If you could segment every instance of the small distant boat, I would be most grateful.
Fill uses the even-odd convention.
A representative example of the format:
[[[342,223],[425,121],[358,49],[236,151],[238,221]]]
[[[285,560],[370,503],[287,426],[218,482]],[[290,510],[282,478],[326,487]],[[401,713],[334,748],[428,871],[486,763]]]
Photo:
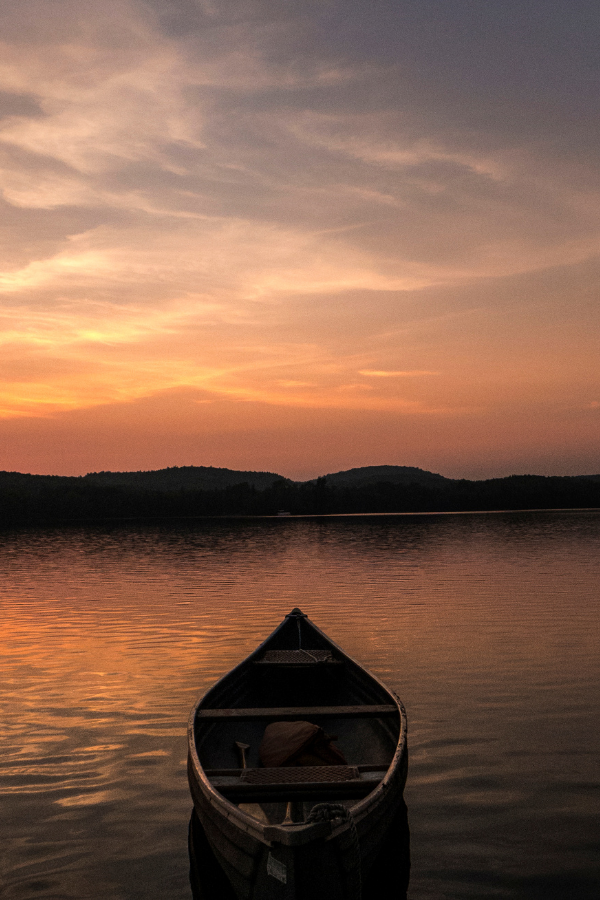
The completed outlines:
[[[367,877],[401,804],[407,772],[407,730],[405,708],[393,692],[348,656],[299,610],[295,608],[254,652],[220,680],[200,699],[190,714],[188,733],[188,776],[195,809],[214,854],[240,900],[359,900],[362,881]]]
[[[279,509],[277,513],[277,516],[282,517],[286,517],[291,516],[291,512],[283,509]]]

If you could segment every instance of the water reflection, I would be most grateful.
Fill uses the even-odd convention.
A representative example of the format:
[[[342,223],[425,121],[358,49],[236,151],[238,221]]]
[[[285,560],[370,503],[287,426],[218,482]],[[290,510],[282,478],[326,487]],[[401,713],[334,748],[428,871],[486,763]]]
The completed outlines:
[[[410,837],[406,805],[402,803],[387,833],[378,856],[374,863],[371,871],[362,884],[361,900],[406,900],[410,873]],[[237,900],[236,895],[219,865],[212,851],[197,815],[193,810],[189,823],[188,840],[188,848],[190,863],[190,882],[193,900]],[[313,894],[313,900],[329,900],[326,895]]]
[[[256,647],[294,606],[300,606],[329,636],[400,694],[408,710],[411,762],[406,790],[411,819],[411,895],[420,900],[547,900],[554,897],[597,900],[600,877],[600,843],[598,839],[600,648],[600,513],[562,510],[558,513],[225,521],[16,531],[0,534],[0,793],[3,811],[0,827],[3,900],[106,900],[190,900],[186,835],[190,805],[186,774],[185,724],[196,697]]]

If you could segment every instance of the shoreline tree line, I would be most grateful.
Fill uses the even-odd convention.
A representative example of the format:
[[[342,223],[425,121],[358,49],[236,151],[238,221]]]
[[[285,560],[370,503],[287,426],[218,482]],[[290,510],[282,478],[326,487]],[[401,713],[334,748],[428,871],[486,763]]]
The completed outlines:
[[[243,516],[274,516],[284,512],[293,515],[317,515],[376,513],[420,513],[573,508],[600,508],[600,476],[552,476],[520,475],[476,481],[446,478],[417,470],[406,470],[418,472],[421,476],[378,480],[377,473],[369,479],[324,476],[308,482],[295,482],[273,475],[270,481],[264,478],[265,473],[239,473],[239,477],[249,474],[249,480],[218,484],[206,487],[187,487],[180,476],[180,487],[172,487],[165,476],[155,487],[150,477],[126,480],[126,474],[147,476],[160,473],[122,473],[121,484],[113,472],[80,477],[42,476],[0,472],[0,525],[42,524],[140,518],[161,518]]]

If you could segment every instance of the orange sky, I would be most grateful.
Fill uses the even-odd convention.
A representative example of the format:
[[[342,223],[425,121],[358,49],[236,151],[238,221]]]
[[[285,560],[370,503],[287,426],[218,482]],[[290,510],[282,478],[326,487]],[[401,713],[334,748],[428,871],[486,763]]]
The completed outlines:
[[[415,465],[460,478],[518,473],[569,474],[599,472],[600,371],[599,351],[600,200],[598,182],[598,69],[594,36],[598,7],[500,1],[488,10],[468,2],[329,2],[293,8],[273,0],[92,2],[58,0],[12,5],[0,15],[0,469],[59,474],[200,464],[272,471],[300,479],[365,464]]]

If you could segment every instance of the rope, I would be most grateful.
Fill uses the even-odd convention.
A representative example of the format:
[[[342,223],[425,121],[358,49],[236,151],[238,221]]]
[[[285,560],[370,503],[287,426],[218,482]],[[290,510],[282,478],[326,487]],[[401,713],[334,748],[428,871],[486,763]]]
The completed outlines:
[[[343,804],[335,803],[324,803],[317,803],[312,809],[307,819],[307,823],[328,821],[332,821],[337,818],[344,820],[349,819],[353,821],[349,810]]]
[[[355,877],[352,877],[352,872],[345,871],[348,881],[348,891],[347,896],[348,900],[361,900],[362,892],[360,850],[358,836],[355,822],[350,811],[342,803],[317,803],[312,809],[306,821],[307,823],[339,820],[348,821],[352,847],[351,852],[355,860]]]

